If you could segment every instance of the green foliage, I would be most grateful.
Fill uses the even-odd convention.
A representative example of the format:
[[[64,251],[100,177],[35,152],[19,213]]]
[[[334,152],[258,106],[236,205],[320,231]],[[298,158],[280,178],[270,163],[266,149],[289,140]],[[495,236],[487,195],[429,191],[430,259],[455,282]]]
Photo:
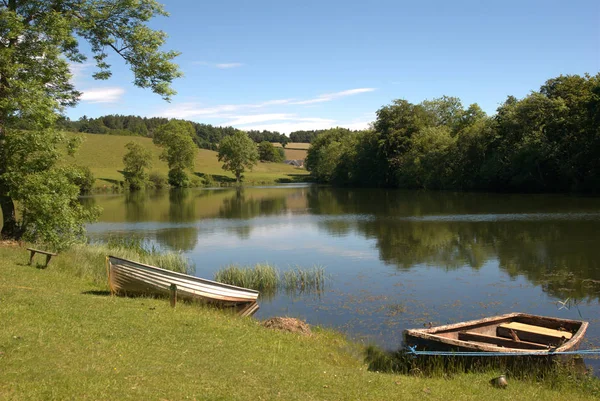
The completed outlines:
[[[168,173],[168,182],[170,186],[177,188],[186,188],[191,186],[191,182],[189,177],[187,173],[183,170],[178,168],[171,168]]]
[[[284,148],[276,148],[272,143],[267,141],[263,141],[258,144],[259,161],[264,162],[273,162],[278,163],[282,162],[285,158]]]
[[[154,189],[163,189],[168,187],[168,179],[165,175],[155,171],[149,174],[149,181],[151,185]]]
[[[185,170],[194,168],[194,162],[196,151],[196,147],[193,141],[195,133],[193,126],[189,123],[175,120],[172,120],[161,126],[155,132],[153,140],[155,144],[164,147],[164,152],[160,155],[160,159],[167,162],[169,167],[169,185],[176,187],[186,187],[190,186],[190,181]]]
[[[146,188],[148,185],[148,174],[146,170],[152,167],[152,153],[140,144],[135,142],[128,142],[125,147],[129,150],[124,156],[123,160],[125,176],[125,180],[130,190],[138,190]]]
[[[325,131],[316,138],[308,150],[305,162],[305,167],[317,181],[322,182],[339,181],[339,168],[344,161],[348,143],[352,142],[356,134],[349,130],[341,128],[337,128]]]
[[[285,134],[281,134],[278,132],[274,132],[265,130],[261,131],[251,130],[246,132],[249,137],[257,143],[265,142],[274,143],[280,143],[284,147],[289,142],[289,138]]]
[[[234,134],[225,138],[220,142],[218,152],[218,160],[224,163],[222,168],[231,172],[235,175],[237,184],[241,182],[243,178],[243,174],[246,169],[250,169],[257,164],[259,157],[258,151],[254,141],[241,131],[239,131]]]
[[[454,189],[480,189],[500,191],[528,191],[544,192],[569,191],[600,192],[600,159],[596,156],[600,149],[600,78],[599,74],[595,76],[562,76],[549,80],[539,90],[520,100],[510,96],[492,119],[487,117],[478,105],[474,104],[465,109],[458,98],[444,97],[413,104],[405,100],[398,100],[378,110],[373,132],[344,135],[325,131],[314,140],[307,156],[306,167],[317,181],[348,185],[364,185],[409,188]]]
[[[45,244],[55,249],[62,249],[75,242],[83,240],[85,231],[82,223],[92,221],[99,212],[94,208],[86,210],[82,208],[78,201],[80,191],[88,189],[93,179],[90,175],[89,168],[57,167],[57,161],[61,153],[60,146],[64,140],[63,135],[52,130],[40,131],[25,131],[11,130],[6,134],[3,148],[8,156],[3,161],[5,172],[2,176],[1,184],[10,189],[9,194],[11,201],[18,202],[18,214],[14,215],[13,237],[22,237],[29,241]]]
[[[182,75],[171,61],[178,53],[160,51],[166,36],[162,31],[154,31],[145,25],[152,17],[166,15],[161,5],[153,0],[124,1],[116,0],[99,1],[91,0],[73,1],[10,0],[0,3],[0,36],[2,44],[0,55],[0,205],[3,217],[2,236],[17,238],[23,235],[27,238],[47,242],[56,247],[66,246],[83,237],[83,224],[93,217],[93,213],[85,213],[74,200],[79,190],[69,179],[74,172],[55,167],[59,157],[58,144],[64,142],[64,137],[53,132],[60,113],[77,102],[79,95],[72,84],[68,62],[81,63],[87,58],[79,49],[79,39],[84,39],[89,44],[98,68],[94,78],[107,79],[110,73],[106,50],[111,49],[123,58],[133,71],[135,86],[147,87],[167,99],[175,93],[170,86],[172,80]],[[76,143],[66,143],[69,154],[75,150]],[[19,201],[21,219],[16,216],[15,201]]]
[[[86,195],[91,193],[95,182],[95,178],[89,167],[85,166],[73,166],[65,170],[70,180],[70,181],[79,187],[79,195]]]

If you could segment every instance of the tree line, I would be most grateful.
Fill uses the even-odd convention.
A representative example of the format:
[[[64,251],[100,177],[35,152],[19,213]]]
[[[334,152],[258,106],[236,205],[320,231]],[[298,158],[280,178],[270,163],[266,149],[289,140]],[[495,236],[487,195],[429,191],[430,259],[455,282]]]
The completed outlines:
[[[57,122],[57,128],[67,131],[95,134],[153,137],[157,129],[171,121],[178,121],[191,124],[195,132],[193,138],[198,147],[216,151],[221,140],[226,137],[242,131],[233,127],[223,127],[183,120],[158,117],[144,117],[129,115],[108,115],[95,118],[90,118],[85,115],[76,120],[71,120],[67,117],[61,117]],[[274,131],[266,131],[250,130],[245,132],[256,143],[264,142],[279,143],[285,146],[290,140],[287,135]]]
[[[445,96],[416,104],[400,99],[379,109],[372,129],[358,132],[341,129],[332,129],[317,136],[308,152],[306,166],[316,180],[339,185],[405,188],[479,190],[533,192],[600,192],[600,74],[593,76],[563,75],[550,80],[521,100],[510,95],[493,116],[488,116],[476,103],[464,108],[459,98]]]

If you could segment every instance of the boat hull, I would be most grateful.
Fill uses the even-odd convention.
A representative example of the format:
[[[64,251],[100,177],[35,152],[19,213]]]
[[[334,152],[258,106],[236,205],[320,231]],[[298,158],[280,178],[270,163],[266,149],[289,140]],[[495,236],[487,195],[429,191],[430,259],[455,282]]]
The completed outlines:
[[[532,315],[520,313],[509,314],[425,329],[410,329],[404,331],[404,344],[411,347],[415,347],[419,350],[470,352],[496,352],[546,356],[556,352],[574,351],[578,349],[588,327],[588,322]],[[513,330],[508,330],[513,337],[496,335],[500,331],[506,331],[511,324],[522,325],[528,327],[535,327],[543,334],[535,333],[516,332]],[[532,335],[535,341],[524,341],[518,337],[519,333],[523,338],[523,333]],[[556,333],[564,333],[563,339]]]
[[[176,284],[178,299],[199,301],[227,306],[234,306],[238,305],[247,306],[246,304],[256,303],[259,293],[253,290],[221,283],[192,276],[112,256],[107,257],[109,284],[111,293],[123,295],[137,295],[170,296],[171,285]]]

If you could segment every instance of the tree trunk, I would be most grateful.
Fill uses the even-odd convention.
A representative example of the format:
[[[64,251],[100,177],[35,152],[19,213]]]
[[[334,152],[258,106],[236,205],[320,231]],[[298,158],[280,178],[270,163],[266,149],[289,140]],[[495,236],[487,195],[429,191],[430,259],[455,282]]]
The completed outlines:
[[[2,228],[0,232],[0,238],[5,238],[18,239],[21,235],[16,219],[15,208],[13,200],[8,194],[5,186],[0,184],[0,208],[2,212],[2,216],[3,220]]]

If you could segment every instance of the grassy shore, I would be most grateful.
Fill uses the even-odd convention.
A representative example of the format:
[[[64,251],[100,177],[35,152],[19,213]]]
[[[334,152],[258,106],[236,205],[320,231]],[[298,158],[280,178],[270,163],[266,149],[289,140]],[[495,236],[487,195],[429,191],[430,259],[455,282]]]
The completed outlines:
[[[492,389],[488,380],[499,372],[431,377],[385,374],[368,371],[361,347],[330,331],[313,328],[314,335],[308,337],[265,329],[254,319],[237,317],[195,305],[180,304],[173,310],[165,299],[110,297],[103,278],[104,266],[98,259],[98,252],[77,248],[56,256],[46,270],[27,265],[28,254],[23,247],[0,245],[0,322],[0,400],[210,400],[214,399],[359,400],[423,399],[432,400],[518,400],[589,400],[599,388],[594,383],[571,380],[544,382],[511,380],[506,390]]]
[[[77,164],[89,167],[96,178],[96,187],[110,186],[124,179],[122,172],[124,167],[122,160],[126,152],[125,145],[130,142],[139,143],[151,152],[153,167],[149,170],[158,172],[166,176],[168,172],[168,164],[158,159],[162,149],[153,144],[151,138],[129,136],[96,135],[90,134],[83,134],[84,140],[73,161]],[[281,163],[259,163],[254,169],[245,174],[245,185],[259,185],[301,181],[308,177],[308,171]],[[198,148],[196,155],[194,173],[200,177],[210,176],[216,185],[227,185],[235,182],[234,175],[222,169],[222,164],[218,161],[216,152]]]

